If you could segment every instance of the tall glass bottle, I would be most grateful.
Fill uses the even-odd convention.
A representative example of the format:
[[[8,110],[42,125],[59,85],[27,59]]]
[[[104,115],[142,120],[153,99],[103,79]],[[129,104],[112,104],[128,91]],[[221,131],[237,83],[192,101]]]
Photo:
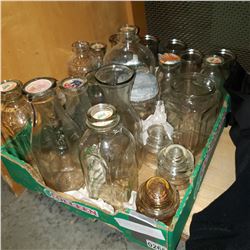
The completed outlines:
[[[166,95],[170,89],[170,83],[173,78],[180,74],[181,64],[181,59],[178,55],[170,53],[166,53],[162,55],[161,55],[159,59],[159,67],[156,74],[158,83],[160,88],[160,93],[159,95],[161,100],[165,101]]]
[[[224,77],[222,69],[223,69],[224,59],[221,57],[217,55],[207,55],[204,59],[201,72],[202,74],[211,78],[215,83],[216,87],[221,93],[222,94],[221,96],[222,98],[225,93],[225,91],[223,86],[224,82]]]
[[[105,101],[107,103],[109,103],[116,107],[117,110],[121,116],[121,121],[126,128],[132,133],[136,141],[137,149],[137,157],[139,166],[140,166],[142,149],[142,126],[141,121],[138,115],[131,104],[129,98],[135,74],[134,70],[126,66],[117,64],[111,65],[106,65],[97,70],[95,76],[96,80],[103,92]]]
[[[32,164],[31,145],[31,135],[33,119],[33,112],[32,108],[30,104],[25,98],[22,94],[21,88],[22,84],[19,80],[5,80],[0,84],[1,100],[1,135],[2,143],[7,152],[19,158],[20,159]]]
[[[143,119],[155,111],[152,107],[156,102],[157,97],[158,93],[158,85],[154,75],[155,69],[155,59],[153,53],[147,47],[140,43],[140,40],[137,34],[138,28],[135,26],[126,25],[120,28],[119,36],[119,40],[118,44],[113,47],[104,57],[104,64],[120,64],[128,66],[132,68],[136,71],[136,75],[131,93],[130,99],[135,109],[138,113],[141,118]]]
[[[84,170],[86,186],[90,197],[96,199],[101,198],[108,203],[112,205],[116,208],[123,208],[123,202],[127,202],[129,200],[132,190],[137,190],[138,180],[138,170],[135,155],[135,142],[132,135],[120,122],[120,116],[116,111],[115,107],[109,104],[97,104],[89,109],[86,122],[89,129],[84,134],[80,143],[80,158],[82,166]]]
[[[99,63],[97,58],[90,48],[89,43],[85,41],[77,41],[72,44],[72,50],[74,53],[68,64],[68,72],[69,76],[78,77],[83,77],[89,72],[96,69],[98,67],[98,63]]]
[[[56,80],[52,78],[36,78],[26,83],[23,88],[23,91],[32,102],[35,112],[35,120],[32,132],[32,150],[37,160],[40,172],[47,186],[57,191],[63,192],[72,190],[76,190],[80,188],[84,185],[84,178],[79,159],[79,150],[78,146],[81,132],[79,128],[65,112],[56,96],[55,90],[56,84]]]
[[[85,122],[87,110],[89,109],[91,105],[88,97],[87,88],[88,88],[87,83],[87,79],[85,78],[81,78],[70,77],[63,79],[60,83],[60,88],[65,97],[65,102],[64,106],[66,111],[73,121],[79,126],[83,133],[85,131],[86,127]]]

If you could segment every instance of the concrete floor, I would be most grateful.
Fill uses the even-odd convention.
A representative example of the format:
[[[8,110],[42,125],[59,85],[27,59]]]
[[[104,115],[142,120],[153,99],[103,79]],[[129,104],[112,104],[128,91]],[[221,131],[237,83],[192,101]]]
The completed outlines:
[[[27,190],[18,198],[11,192],[8,185],[2,180],[1,185],[1,237],[2,249],[5,250],[9,249],[14,250],[68,250],[72,249],[91,250],[104,250],[108,249],[117,250],[141,250],[146,248],[127,241],[120,232],[99,221],[93,221],[79,217],[73,214],[52,199],[36,193]],[[177,248],[179,250],[185,250],[184,242],[181,241]]]

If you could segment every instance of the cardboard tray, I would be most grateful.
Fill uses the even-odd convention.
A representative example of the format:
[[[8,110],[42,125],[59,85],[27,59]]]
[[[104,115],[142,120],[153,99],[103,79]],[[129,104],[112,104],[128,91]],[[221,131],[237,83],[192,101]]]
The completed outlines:
[[[227,113],[229,109],[229,96],[226,96],[224,102],[214,126],[205,146],[201,153],[191,177],[189,186],[184,192],[178,209],[169,227],[163,223],[145,216],[131,209],[127,209],[124,211],[118,211],[114,214],[110,214],[92,205],[73,198],[73,197],[53,190],[44,185],[35,175],[32,171],[32,168],[29,164],[6,152],[5,147],[1,147],[1,158],[3,163],[6,167],[10,175],[16,182],[33,191],[41,193],[55,200],[74,213],[82,217],[100,220],[121,231],[127,239],[138,244],[152,249],[163,250],[169,249],[170,250],[175,249],[179,241],[184,227],[195,200],[204,176],[224,126]],[[147,178],[143,175],[143,179]]]

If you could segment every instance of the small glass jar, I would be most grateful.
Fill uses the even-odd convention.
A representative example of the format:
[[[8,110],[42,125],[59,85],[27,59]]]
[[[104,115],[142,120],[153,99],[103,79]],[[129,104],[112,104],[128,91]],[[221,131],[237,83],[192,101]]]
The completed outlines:
[[[84,132],[86,128],[85,122],[87,110],[89,109],[91,105],[88,97],[87,90],[88,86],[87,85],[87,79],[85,78],[81,78],[69,77],[62,80],[59,85],[60,88],[65,97],[65,102],[64,107],[67,113],[76,124],[78,125],[82,132]]]
[[[97,66],[97,68],[100,68],[103,64],[103,60],[104,56],[106,53],[106,51],[107,45],[103,43],[99,42],[94,42],[96,43],[91,43],[90,46],[91,49],[94,53],[98,61]]]
[[[158,85],[154,75],[155,71],[155,59],[153,54],[149,48],[140,43],[140,40],[137,34],[139,29],[135,26],[124,25],[120,28],[119,37],[119,41],[117,45],[112,48],[109,52],[107,52],[104,58],[104,64],[120,64],[128,66],[135,70],[136,74],[133,86],[130,97],[132,104],[140,117],[143,119],[148,116],[150,107],[150,111],[155,110],[151,108],[155,103],[155,101],[158,97]]]
[[[184,147],[180,145],[176,144],[171,145],[163,148],[160,152],[158,156],[158,162],[157,175],[167,180],[179,190],[182,190],[187,188],[189,184],[189,180],[194,168],[194,158],[191,152]]]
[[[86,186],[90,197],[96,199],[100,198],[113,206],[117,209],[123,209],[123,202],[128,202],[132,190],[137,190],[138,182],[138,169],[135,155],[136,149],[134,139],[132,135],[120,122],[120,117],[115,108],[115,107],[109,104],[97,104],[88,110],[86,123],[89,129],[84,134],[80,143],[80,158],[82,166],[84,170]]]
[[[93,70],[97,69],[99,61],[93,52],[90,48],[89,43],[85,41],[77,41],[72,44],[72,51],[75,53],[70,60],[68,64],[68,72],[69,76],[78,77],[82,77],[86,76],[87,73]]]
[[[187,73],[200,72],[202,63],[203,56],[201,52],[195,49],[187,49],[186,52],[185,50],[181,56],[182,62],[181,72],[183,73]]]
[[[170,88],[170,84],[171,80],[180,74],[181,64],[181,59],[178,55],[170,53],[165,53],[159,57],[159,67],[156,73],[157,79],[159,86],[160,90],[160,94],[159,95],[161,100],[165,101],[167,93],[169,92]]]
[[[28,81],[23,87],[23,91],[31,102],[34,108],[35,116],[32,132],[32,149],[37,161],[39,170],[47,186],[59,192],[63,192],[80,189],[84,184],[84,178],[79,159],[79,142],[81,133],[79,128],[71,119],[69,115],[65,112],[58,99],[55,92],[56,84],[56,79],[52,78],[38,78]]]
[[[31,135],[33,120],[33,112],[32,108],[30,104],[25,98],[22,94],[21,88],[22,84],[19,80],[5,80],[0,83],[1,103],[1,143],[4,144],[4,147],[7,151],[9,153],[28,163],[32,164],[34,159],[32,159],[31,148]]]
[[[202,68],[200,73],[206,76],[212,78],[215,83],[216,87],[220,92],[222,98],[225,94],[225,90],[223,86],[225,80],[224,77],[222,70],[224,62],[224,60],[222,57],[215,55],[208,55],[204,57]]]
[[[168,115],[168,121],[174,128],[173,139],[174,143],[183,145],[186,148],[190,150],[193,154],[197,154],[204,146],[209,136],[218,115],[219,107],[220,93],[216,89],[214,81],[210,78],[198,73],[194,73],[192,74],[181,74],[171,82],[171,90],[167,96],[165,104]]]
[[[156,176],[157,177],[152,177],[142,184],[140,186],[137,194],[136,203],[137,211],[147,216],[158,220],[164,222],[168,227],[171,223],[172,219],[176,212],[178,208],[180,201],[179,194],[175,187],[171,185],[168,181],[160,177]]]
[[[147,144],[143,146],[143,155],[144,165],[153,169],[157,169],[158,160],[157,158],[159,153],[161,149],[173,143],[172,142],[172,141],[168,136],[164,128],[161,124],[155,124],[150,126],[147,130],[148,136],[146,143]]]
[[[223,57],[224,61],[223,68],[223,73],[225,81],[229,76],[230,74],[230,69],[233,64],[236,60],[236,56],[231,50],[227,49],[216,49],[218,50],[214,50],[211,54],[214,54]]]

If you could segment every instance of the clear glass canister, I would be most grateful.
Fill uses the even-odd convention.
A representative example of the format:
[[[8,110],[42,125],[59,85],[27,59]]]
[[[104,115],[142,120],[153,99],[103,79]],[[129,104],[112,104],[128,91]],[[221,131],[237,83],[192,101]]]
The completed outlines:
[[[186,189],[189,184],[189,180],[194,168],[194,158],[191,152],[184,147],[180,145],[176,144],[171,145],[163,148],[160,152],[158,156],[158,162],[157,175],[167,180],[179,190],[181,190]]]
[[[96,199],[100,198],[115,207],[116,209],[123,208],[123,203],[128,202],[132,190],[137,190],[138,182],[138,169],[135,155],[136,149],[134,139],[132,135],[120,122],[120,117],[115,108],[115,107],[109,104],[97,104],[89,109],[86,122],[89,129],[84,134],[80,143],[80,158],[83,169],[84,169],[86,185],[90,197]]]
[[[168,121],[174,128],[173,141],[177,144],[181,144],[195,154],[201,150],[205,144],[208,138],[218,114],[220,94],[216,89],[214,81],[210,78],[198,73],[194,73],[192,74],[181,74],[172,81],[170,93],[167,97],[167,102],[165,103],[168,114]]]
[[[164,53],[166,54],[162,54],[159,58],[159,67],[156,73],[157,79],[159,86],[160,90],[160,94],[159,95],[161,100],[165,101],[166,97],[166,94],[169,92],[170,88],[170,83],[173,78],[180,74],[181,64],[181,59],[178,55],[170,53]]]
[[[94,53],[98,61],[97,68],[101,67],[103,64],[103,60],[104,56],[106,53],[106,51],[107,45],[103,43],[99,42],[94,42],[96,43],[91,43],[90,46],[91,49]]]
[[[147,144],[143,146],[143,155],[144,165],[153,169],[157,169],[157,164],[158,160],[157,158],[159,153],[161,149],[173,143],[172,142],[172,141],[168,136],[164,128],[161,124],[155,124],[150,126],[147,130],[148,136],[146,143]]]
[[[198,50],[194,49],[188,49],[184,51],[181,56],[182,62],[181,72],[183,73],[187,73],[200,72],[202,63],[203,57],[202,53]]]
[[[222,98],[224,94],[225,96],[225,90],[223,86],[225,80],[224,77],[222,69],[223,69],[224,60],[222,57],[215,55],[208,55],[204,57],[203,63],[201,71],[202,74],[211,78],[215,83],[216,87],[220,92]]]
[[[77,41],[72,44],[72,50],[74,53],[68,64],[68,72],[69,76],[78,77],[83,77],[89,72],[93,70],[97,69],[99,63],[98,59],[90,48],[89,43],[85,41]]]
[[[62,80],[59,85],[60,88],[65,97],[65,102],[64,107],[67,113],[76,124],[78,125],[82,132],[84,132],[86,128],[85,122],[86,118],[87,111],[90,107],[91,105],[88,97],[87,88],[88,88],[87,83],[87,79],[85,78],[81,78],[69,77]]]
[[[23,88],[24,92],[31,101],[35,112],[35,120],[32,132],[32,150],[36,158],[40,172],[47,186],[57,191],[63,192],[67,191],[80,189],[84,184],[84,178],[79,159],[79,142],[81,133],[79,128],[65,112],[56,96],[55,90],[56,84],[56,79],[50,78],[36,78],[26,83]]]
[[[154,107],[158,93],[158,85],[154,75],[155,69],[155,59],[153,54],[149,48],[140,43],[140,40],[137,34],[138,28],[135,26],[126,25],[120,28],[119,36],[119,40],[118,44],[111,49],[104,57],[104,64],[120,64],[128,66],[132,68],[136,71],[136,75],[131,93],[130,99],[135,109],[138,113],[141,118],[143,119],[154,112]]]
[[[20,159],[32,164],[33,162],[31,151],[31,135],[33,119],[33,111],[31,105],[25,98],[22,94],[22,89],[21,91],[22,83],[17,80],[5,80],[0,84],[1,102],[1,142],[4,146],[8,153],[12,154]]]
[[[140,186],[137,194],[136,203],[137,211],[147,216],[161,221],[168,225],[170,225],[173,217],[177,211],[180,201],[179,194],[175,187],[171,185],[168,181],[160,177],[156,176],[157,177],[152,177],[142,184]]]

